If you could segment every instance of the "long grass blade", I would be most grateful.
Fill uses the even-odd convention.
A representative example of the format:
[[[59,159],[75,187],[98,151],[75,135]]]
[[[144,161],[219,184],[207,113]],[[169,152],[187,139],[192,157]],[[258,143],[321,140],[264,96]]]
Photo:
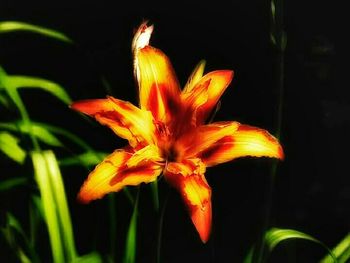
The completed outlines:
[[[101,162],[108,154],[103,152],[89,152],[91,151],[83,153],[82,154],[71,157],[64,158],[59,161],[60,165],[65,166],[79,165],[83,165],[87,167],[91,167]]]
[[[58,31],[54,30],[44,27],[18,21],[2,21],[4,22],[0,22],[0,33],[7,33],[19,31],[26,31],[39,34],[44,36],[68,43],[73,43],[73,41],[68,37],[62,33]]]
[[[46,166],[46,162],[45,157],[41,152],[33,152],[31,156],[32,156],[33,166],[34,166],[35,178],[37,182],[41,196],[42,204],[45,216],[45,221],[48,229],[53,259],[54,262],[57,263],[65,262],[64,251],[63,244],[61,239],[60,230],[59,219],[57,213],[55,199],[50,186],[50,179],[49,172]]]
[[[1,151],[10,158],[20,164],[23,164],[25,160],[26,156],[26,152],[20,147],[18,138],[7,132],[0,132],[0,151]]]
[[[346,235],[344,239],[339,242],[336,247],[332,249],[332,251],[334,255],[338,260],[338,263],[344,263],[349,262],[350,256],[350,233]],[[333,259],[331,255],[327,254],[320,262],[321,263],[332,263],[333,261]]]
[[[63,182],[59,167],[55,156],[52,151],[45,151],[44,154],[50,182],[51,190],[53,194],[55,200],[57,211],[57,215],[60,221],[60,225],[63,232],[62,235],[62,239],[68,261],[72,260],[76,257],[77,253],[76,254],[72,225],[67,201]]]
[[[0,128],[6,129],[11,131],[18,132],[25,134],[31,134],[36,137],[36,138],[42,142],[47,144],[48,145],[58,147],[62,147],[63,145],[59,139],[48,130],[40,124],[31,122],[30,123],[26,123],[22,121],[18,121],[14,122],[0,123]]]
[[[135,263],[136,256],[137,230],[137,220],[138,210],[139,192],[140,190],[138,189],[136,200],[134,204],[134,208],[133,213],[131,218],[127,235],[125,251],[125,255],[123,263]]]
[[[62,101],[67,105],[71,103],[71,99],[63,87],[56,83],[52,81],[45,79],[36,77],[26,76],[8,75],[7,78],[7,82],[10,82],[11,87],[16,88],[35,88],[43,90],[50,93],[52,95],[56,97]]]
[[[0,183],[0,192],[10,190],[19,186],[26,185],[24,184],[28,183],[28,178],[26,177],[15,177],[17,178],[13,178],[5,180],[1,180]]]
[[[280,243],[291,239],[298,239],[310,241],[322,246],[322,247],[326,249],[328,253],[333,260],[333,262],[338,262],[335,256],[331,250],[323,243],[317,239],[309,235],[302,232],[290,229],[285,229],[273,228],[269,230],[268,230],[265,235],[265,243],[267,247],[268,247],[270,252]]]
[[[91,253],[81,256],[72,261],[72,263],[101,263],[103,262],[101,256],[96,252],[91,252]]]
[[[31,121],[29,117],[29,115],[23,102],[15,86],[13,86],[11,81],[8,81],[8,76],[4,70],[0,66],[0,87],[4,88],[6,90],[7,94],[12,101],[15,105],[20,114],[23,121],[25,123],[30,126]],[[32,143],[35,150],[39,150],[40,148],[38,143],[34,135],[33,135],[31,131],[29,132]]]

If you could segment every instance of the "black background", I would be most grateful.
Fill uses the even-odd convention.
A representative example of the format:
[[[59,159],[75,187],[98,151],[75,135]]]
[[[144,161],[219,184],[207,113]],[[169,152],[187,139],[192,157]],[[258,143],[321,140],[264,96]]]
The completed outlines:
[[[176,1],[151,2],[117,1],[75,1],[69,2],[7,1],[1,0],[0,5],[0,20],[19,20],[59,30],[73,39],[76,44],[68,45],[28,33],[0,34],[0,64],[8,73],[38,76],[55,81],[63,86],[74,100],[104,97],[108,94],[137,104],[137,94],[132,73],[131,42],[134,31],[142,21],[147,20],[156,26],[151,41],[152,45],[162,50],[170,57],[181,84],[185,83],[192,69],[200,59],[207,59],[207,71],[218,69],[234,69],[235,78],[221,100],[221,107],[214,120],[233,120],[267,129],[272,133],[276,132],[279,91],[277,83],[276,51],[270,43],[270,1],[243,1],[245,0],[180,3]],[[350,189],[348,168],[350,121],[348,66],[347,13],[337,2],[296,0],[285,3],[284,26],[288,39],[285,57],[285,89],[283,101],[281,142],[287,158],[279,164],[272,194],[271,226],[296,229],[312,235],[332,247],[349,231],[349,214]],[[272,160],[247,158],[208,169],[207,178],[213,190],[213,226],[211,238],[205,246],[201,243],[177,193],[160,180],[160,204],[169,196],[165,212],[161,253],[163,262],[241,262],[252,245],[257,242],[261,233],[268,201]],[[95,248],[102,254],[109,252],[108,197],[85,206],[76,203],[75,197],[88,172],[82,168],[67,168],[62,171],[68,195],[78,250],[81,255]],[[22,93],[32,118],[67,128],[76,133],[100,151],[110,152],[126,143],[115,136],[107,128],[86,120],[49,95],[39,91],[30,90]],[[137,262],[154,262],[159,215],[153,210],[149,186],[141,185]],[[311,243],[300,241],[282,245],[270,256],[270,262],[317,262],[326,251]],[[122,259],[125,233],[132,209],[124,195],[119,192],[116,196],[117,208],[117,258]],[[27,188],[2,195],[4,207],[26,218],[27,204],[22,200],[30,195]],[[41,245],[43,257],[50,258],[48,242],[44,237]],[[13,171],[11,164],[5,163],[4,176]],[[1,114],[3,119],[12,119],[17,115]],[[110,90],[103,85],[102,78],[110,84]]]

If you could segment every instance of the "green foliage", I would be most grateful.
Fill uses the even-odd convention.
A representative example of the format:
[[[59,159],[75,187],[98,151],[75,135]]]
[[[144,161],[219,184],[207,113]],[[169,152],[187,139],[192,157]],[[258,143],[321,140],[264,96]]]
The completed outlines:
[[[28,178],[24,177],[15,177],[17,178],[13,178],[5,180],[0,181],[0,192],[3,191],[11,190],[12,189],[22,185],[26,185],[28,182]]]
[[[344,263],[349,262],[350,256],[350,233],[346,235],[344,239],[340,241],[332,251],[333,255],[337,258],[338,262],[339,263]],[[334,258],[329,254],[327,254],[321,261],[320,263],[332,263]]]
[[[338,262],[335,255],[333,253],[326,245],[317,239],[309,235],[302,232],[291,229],[272,228],[265,232],[264,239],[264,243],[267,249],[270,254],[276,247],[278,245],[282,242],[284,242],[296,239],[310,241],[319,245],[326,249],[331,260],[333,260],[328,262]],[[256,252],[254,246],[248,253],[245,259],[244,258],[244,263],[265,262],[261,258],[257,258]]]
[[[25,160],[26,154],[25,150],[22,149],[19,144],[19,139],[11,134],[7,132],[0,132],[0,151],[1,151],[10,158],[15,161],[21,164],[23,164],[24,160]]]
[[[73,42],[70,38],[58,31],[54,30],[44,27],[27,23],[16,21],[2,21],[4,22],[0,22],[0,33],[9,33],[19,31],[25,31],[34,33],[39,34],[43,36],[55,39],[64,42],[69,43],[73,43]]]
[[[139,188],[136,200],[134,204],[134,208],[133,213],[131,218],[127,235],[125,250],[125,254],[123,263],[135,263],[136,257],[137,236],[137,222],[138,208],[139,192]]]

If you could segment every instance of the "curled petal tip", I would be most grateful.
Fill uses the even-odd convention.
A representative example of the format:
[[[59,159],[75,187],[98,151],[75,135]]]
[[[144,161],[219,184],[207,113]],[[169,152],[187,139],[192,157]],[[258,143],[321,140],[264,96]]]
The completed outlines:
[[[154,28],[153,25],[148,26],[146,21],[140,25],[134,36],[132,43],[132,49],[134,52],[148,45],[149,45],[149,41]]]

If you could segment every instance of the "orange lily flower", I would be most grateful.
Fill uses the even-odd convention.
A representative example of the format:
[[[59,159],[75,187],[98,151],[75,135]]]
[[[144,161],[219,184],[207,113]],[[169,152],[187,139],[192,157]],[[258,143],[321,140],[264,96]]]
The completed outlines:
[[[210,234],[212,217],[211,198],[211,189],[204,176],[206,168],[245,156],[278,158],[283,160],[283,150],[277,139],[265,130],[231,121],[217,122],[206,124],[205,121],[217,104],[219,99],[230,83],[233,77],[233,70],[216,70],[203,76],[205,61],[200,62],[193,72],[183,90],[181,90],[171,63],[166,55],[160,50],[148,45],[154,27],[143,23],[139,28],[134,37],[132,46],[134,58],[134,74],[139,86],[139,107],[125,101],[120,100],[110,96],[104,99],[96,99],[79,101],[70,105],[73,109],[93,117],[100,123],[109,127],[119,136],[127,140],[130,144],[122,149],[117,149],[104,160],[91,172],[81,188],[77,198],[84,203],[101,198],[108,193],[118,191],[127,186],[153,182],[163,173],[166,180],[179,191],[188,210],[193,223],[202,241],[207,242]]]

